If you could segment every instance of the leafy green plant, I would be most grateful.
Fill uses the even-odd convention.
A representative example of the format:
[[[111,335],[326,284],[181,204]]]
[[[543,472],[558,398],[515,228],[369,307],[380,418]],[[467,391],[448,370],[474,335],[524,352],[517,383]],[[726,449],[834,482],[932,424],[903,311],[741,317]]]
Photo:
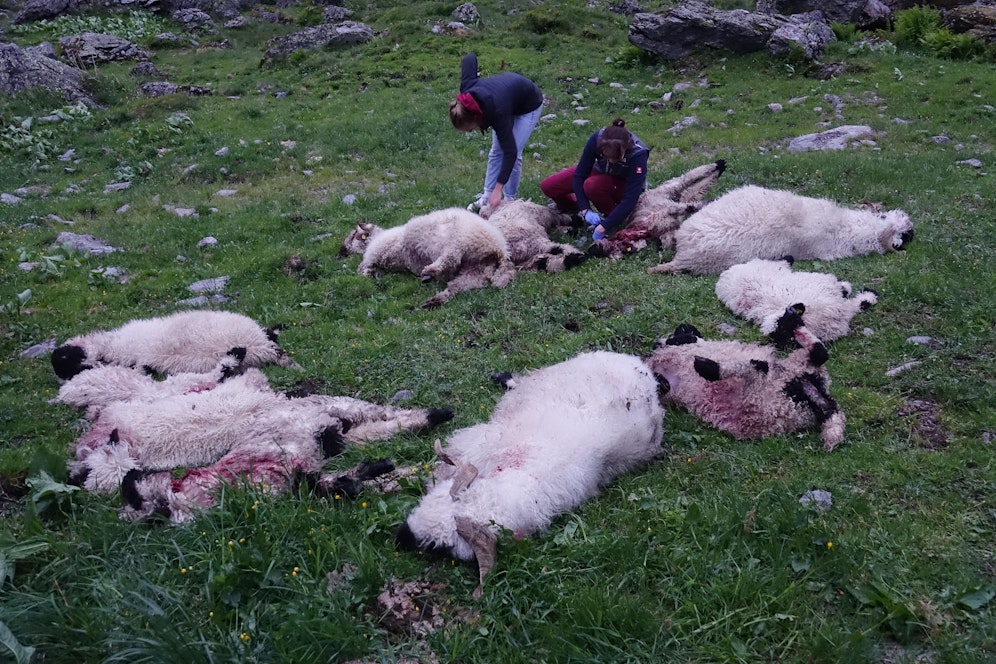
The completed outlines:
[[[938,57],[953,59],[968,59],[982,53],[984,44],[969,34],[955,34],[946,29],[927,32],[922,39],[923,45],[933,54]]]
[[[894,23],[895,43],[900,46],[919,46],[928,33],[937,31],[940,25],[940,11],[933,7],[921,5],[895,12]]]
[[[831,23],[831,28],[837,40],[844,43],[853,43],[858,40],[859,31],[856,25],[852,23],[843,23],[835,21]]]
[[[8,33],[19,35],[27,35],[43,34],[54,40],[64,36],[90,32],[114,35],[133,42],[149,39],[159,33],[166,32],[175,27],[173,23],[151,12],[140,10],[133,10],[122,14],[101,16],[95,15],[65,15],[54,18],[7,26]]]

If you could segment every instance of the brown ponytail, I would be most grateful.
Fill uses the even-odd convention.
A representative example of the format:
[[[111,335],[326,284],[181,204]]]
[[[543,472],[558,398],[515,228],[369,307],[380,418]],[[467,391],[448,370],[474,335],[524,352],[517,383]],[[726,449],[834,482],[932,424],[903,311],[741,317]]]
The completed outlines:
[[[610,125],[602,129],[601,133],[596,146],[598,152],[602,157],[614,161],[620,161],[633,144],[632,134],[625,127],[625,120],[616,117]]]

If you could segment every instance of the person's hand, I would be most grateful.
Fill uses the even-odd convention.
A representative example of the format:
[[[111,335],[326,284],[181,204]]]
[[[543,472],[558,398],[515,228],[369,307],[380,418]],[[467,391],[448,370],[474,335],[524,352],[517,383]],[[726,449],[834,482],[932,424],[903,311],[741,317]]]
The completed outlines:
[[[605,229],[600,223],[593,229],[593,240],[597,241],[603,239],[605,236]]]
[[[598,226],[603,220],[602,216],[598,213],[592,210],[589,210],[584,213],[584,218],[589,225],[594,226]]]
[[[499,185],[492,191],[487,202],[487,206],[490,210],[490,213],[494,213],[502,203],[503,199],[503,187]]]

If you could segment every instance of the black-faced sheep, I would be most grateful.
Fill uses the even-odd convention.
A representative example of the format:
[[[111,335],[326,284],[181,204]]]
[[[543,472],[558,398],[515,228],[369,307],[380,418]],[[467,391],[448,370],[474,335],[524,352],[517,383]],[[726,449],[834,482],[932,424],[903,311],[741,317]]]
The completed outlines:
[[[673,249],[675,245],[674,234],[683,221],[706,205],[705,196],[726,169],[726,160],[717,161],[697,167],[677,177],[667,180],[655,188],[644,192],[639,199],[628,224],[610,237],[597,241],[589,250],[589,254],[596,257],[620,258],[643,248],[653,241],[666,249]]]
[[[658,397],[659,383],[640,359],[616,353],[592,352],[528,374],[507,386],[513,388],[499,401],[489,421],[453,433],[444,451],[437,442],[437,453],[442,460],[435,469],[435,483],[397,532],[398,546],[441,553],[462,560],[477,559],[481,584],[474,593],[479,596],[484,578],[496,560],[497,534],[504,528],[521,537],[544,531],[556,515],[574,508],[597,494],[601,486],[657,457],[661,452],[664,413]]]
[[[649,268],[648,273],[691,272],[697,274],[718,274],[733,265],[756,259],[779,259],[786,256],[802,259],[828,260],[872,253],[885,253],[904,249],[914,236],[913,227],[907,214],[899,209],[883,213],[842,207],[829,200],[801,196],[790,192],[745,185],[727,193],[684,221],[675,233],[676,250],[671,262]]]
[[[566,216],[545,206],[523,200],[512,200],[504,203],[493,213],[488,216],[488,221],[500,230],[506,239],[511,260],[521,270],[531,270],[551,272],[559,272],[574,267],[585,260],[586,255],[571,244],[557,243],[550,239],[549,232],[564,229],[568,226]]]
[[[374,276],[376,267],[394,271],[408,271],[428,280],[435,279],[446,283],[446,288],[424,303],[423,308],[439,307],[460,292],[489,285],[504,287],[514,278],[516,271],[510,258],[506,239],[498,229],[477,215],[462,208],[449,208],[413,218],[403,225],[387,229],[371,224],[361,224],[344,240],[339,256],[357,253],[364,255],[357,270],[360,275]]]
[[[670,387],[666,400],[681,406],[706,423],[739,439],[753,439],[790,433],[819,426],[825,450],[830,451],[843,440],[845,417],[829,393],[830,377],[823,365],[828,357],[826,348],[801,325],[801,318],[797,312],[787,312],[786,318],[794,316],[796,339],[802,347],[781,360],[773,348],[734,341],[705,341],[693,326],[684,323],[659,345],[646,362],[655,374],[667,380]]]
[[[833,274],[793,271],[791,260],[773,261],[757,259],[733,266],[720,273],[715,290],[719,299],[734,313],[758,324],[765,335],[776,335],[775,342],[782,347],[789,339],[783,334],[778,337],[779,323],[789,306],[800,304],[804,307],[803,319],[805,326],[819,339],[828,342],[848,334],[851,320],[858,312],[866,310],[877,303],[877,293],[871,290],[862,291],[854,297],[850,297],[853,289],[850,283],[838,280]]]
[[[80,372],[101,365],[117,365],[149,370],[166,374],[210,372],[232,349],[244,349],[243,365],[253,367],[274,363],[283,366],[294,366],[294,362],[276,342],[279,332],[278,328],[264,328],[247,316],[227,311],[189,311],[148,319],[135,320],[109,331],[97,331],[71,338],[52,352],[51,361],[58,378],[68,380]]]

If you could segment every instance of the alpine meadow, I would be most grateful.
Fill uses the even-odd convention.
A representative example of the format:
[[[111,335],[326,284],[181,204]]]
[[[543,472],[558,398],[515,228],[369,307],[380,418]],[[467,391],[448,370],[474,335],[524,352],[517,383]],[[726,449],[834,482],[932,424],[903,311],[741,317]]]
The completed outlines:
[[[24,48],[87,32],[116,34],[150,53],[156,79],[176,85],[168,94],[144,95],[135,59],[83,66],[87,105],[35,86],[0,100],[0,662],[312,663],[786,663],[964,664],[996,661],[996,185],[996,53],[991,46],[959,51],[949,38],[909,36],[920,9],[875,32],[839,25],[822,59],[706,50],[669,62],[629,43],[630,17],[603,0],[481,0],[471,22],[450,26],[459,3],[345,0],[348,19],[373,29],[368,40],[268,55],[271,40],[322,24],[322,7],[303,1],[243,9],[244,21],[198,34],[166,14],[108,9],[16,25],[5,11],[2,40]],[[468,289],[437,308],[420,307],[444,285],[406,272],[357,273],[360,257],[339,250],[360,221],[390,228],[432,211],[468,205],[481,193],[491,134],[456,132],[447,115],[465,53],[476,52],[482,77],[513,70],[533,79],[544,93],[542,116],[525,149],[519,197],[546,206],[540,180],[576,163],[590,134],[618,118],[650,148],[648,187],[721,159],[727,165],[706,200],[748,184],[829,200],[845,207],[906,212],[916,232],[903,251],[795,262],[793,269],[825,273],[877,294],[877,304],[854,315],[849,333],[826,343],[830,393],[847,419],[842,441],[828,453],[817,428],[741,441],[667,402],[659,457],[616,478],[537,534],[498,533],[496,561],[476,598],[477,564],[397,548],[396,533],[433,485],[434,443],[488,419],[506,392],[492,374],[526,374],[596,350],[649,358],[657,342],[686,322],[708,339],[770,344],[755,324],[734,314],[716,295],[717,275],[647,273],[675,253],[652,243],[619,259],[590,257],[565,272],[519,271],[507,286]],[[214,503],[186,522],[122,519],[123,495],[93,493],[70,482],[75,441],[91,426],[79,409],[53,401],[60,389],[49,351],[72,337],[193,308],[236,312],[279,331],[279,345],[294,361],[261,367],[273,390],[349,397],[409,409],[452,409],[452,420],[357,444],[325,460],[325,472],[342,473],[366,461],[389,459],[397,469],[390,482],[366,481],[358,491],[315,491],[302,481],[281,492],[260,481],[221,481]],[[871,126],[871,134],[833,150],[789,150],[791,139],[844,126]],[[553,239],[586,251],[593,241],[590,230],[554,232]],[[89,237],[104,253],[67,242],[64,232]],[[717,8],[754,8],[742,2],[717,0]],[[675,3],[650,2],[642,11],[663,11]]]

